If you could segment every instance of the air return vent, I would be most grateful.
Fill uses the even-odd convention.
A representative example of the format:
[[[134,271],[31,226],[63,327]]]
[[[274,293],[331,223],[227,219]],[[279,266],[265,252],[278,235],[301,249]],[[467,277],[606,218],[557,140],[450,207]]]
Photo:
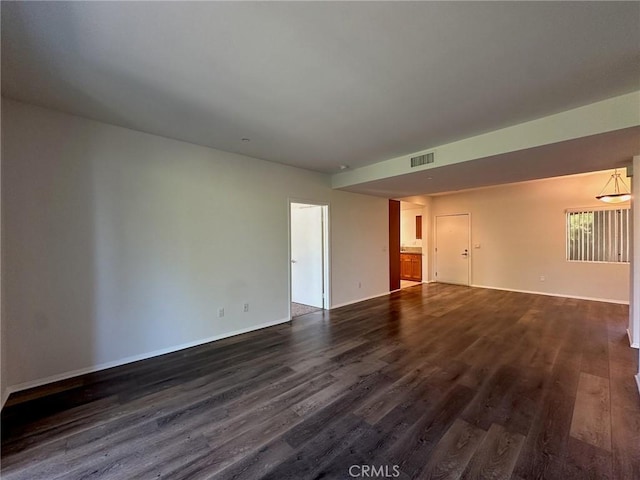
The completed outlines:
[[[435,159],[434,155],[434,151],[429,153],[425,154],[411,158],[411,168],[415,167],[428,164],[434,163]]]

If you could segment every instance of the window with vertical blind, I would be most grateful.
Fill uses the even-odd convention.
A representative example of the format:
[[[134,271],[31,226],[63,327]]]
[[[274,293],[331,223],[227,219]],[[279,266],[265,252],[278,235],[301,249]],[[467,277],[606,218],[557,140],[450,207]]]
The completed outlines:
[[[630,212],[628,208],[571,210],[566,212],[567,249],[566,247],[567,260],[582,262],[601,262],[628,263],[630,259]]]

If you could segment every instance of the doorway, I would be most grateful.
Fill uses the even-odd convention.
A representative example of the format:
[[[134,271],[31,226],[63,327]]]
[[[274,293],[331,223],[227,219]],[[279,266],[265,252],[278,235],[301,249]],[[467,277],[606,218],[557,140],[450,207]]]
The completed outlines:
[[[390,291],[395,291],[399,289],[421,285],[423,281],[423,217],[424,205],[389,199],[389,267]]]
[[[456,214],[454,215],[442,215],[436,216],[435,267],[434,277],[437,282],[464,285],[470,285],[470,214]]]
[[[290,201],[290,319],[328,308],[329,302],[328,294],[329,290],[328,251],[328,205],[296,202]]]
[[[423,254],[422,225],[423,206],[401,200],[400,227],[400,288],[405,288],[420,285],[422,281]]]

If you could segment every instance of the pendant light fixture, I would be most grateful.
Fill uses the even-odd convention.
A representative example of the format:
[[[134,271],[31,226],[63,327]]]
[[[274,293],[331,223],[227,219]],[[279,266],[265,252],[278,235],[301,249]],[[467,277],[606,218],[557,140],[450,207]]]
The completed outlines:
[[[600,193],[596,198],[597,199],[607,203],[621,203],[630,200],[631,196],[629,189],[616,168],[614,172],[611,176]],[[613,191],[610,193],[604,193],[613,181]],[[624,185],[624,190],[620,192],[620,184]]]

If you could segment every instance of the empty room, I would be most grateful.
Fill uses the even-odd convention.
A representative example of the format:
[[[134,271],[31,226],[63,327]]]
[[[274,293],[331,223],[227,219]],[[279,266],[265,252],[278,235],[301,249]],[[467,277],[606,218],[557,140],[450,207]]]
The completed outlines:
[[[640,179],[640,2],[7,2],[1,2],[1,374],[1,477],[8,480],[143,479],[591,479],[636,480],[640,478]]]

